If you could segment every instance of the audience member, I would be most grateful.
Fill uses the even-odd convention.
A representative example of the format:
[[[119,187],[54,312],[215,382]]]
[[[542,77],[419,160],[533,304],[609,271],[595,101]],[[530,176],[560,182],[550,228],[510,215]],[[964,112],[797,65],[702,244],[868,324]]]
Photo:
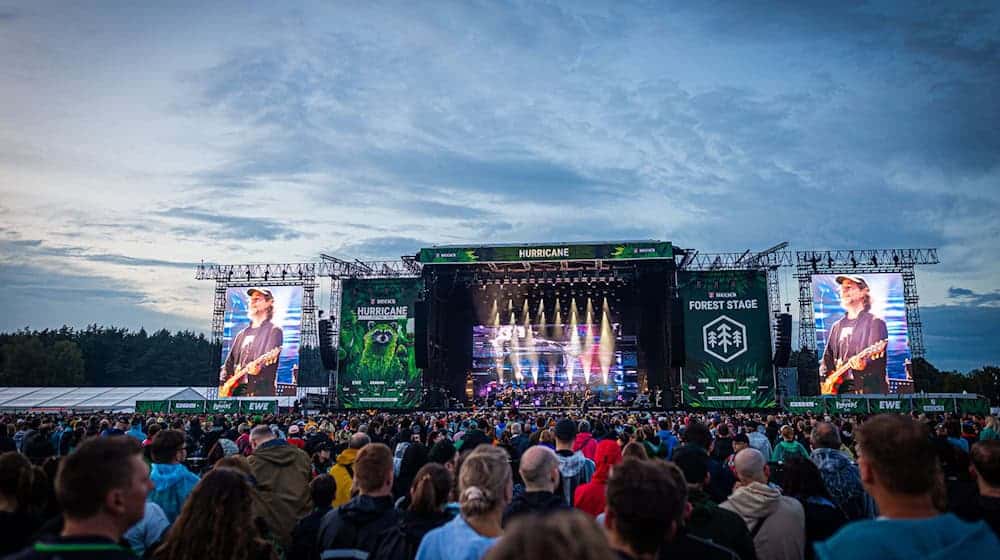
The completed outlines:
[[[392,491],[393,479],[393,455],[388,446],[380,443],[370,443],[361,448],[354,462],[354,484],[358,494],[343,505],[327,513],[321,520],[318,542],[321,552],[326,558],[365,557],[370,554],[378,543],[378,535],[396,524],[399,516],[393,505]]]
[[[604,532],[592,519],[578,511],[566,509],[545,516],[527,515],[514,520],[502,539],[486,553],[485,560],[511,560],[571,558],[577,560],[616,560],[616,555],[610,547]]]
[[[782,495],[780,490],[768,484],[769,472],[766,460],[756,449],[748,448],[737,454],[735,465],[738,482],[731,496],[720,506],[740,515],[750,532],[758,558],[770,560],[799,560],[804,557],[805,535],[805,518],[802,506],[796,499]]]
[[[782,463],[789,455],[797,455],[803,458],[809,458],[810,455],[808,451],[800,442],[796,441],[796,435],[794,429],[790,426],[786,425],[781,428],[780,433],[781,439],[774,448],[770,460],[774,462]]]
[[[336,480],[337,493],[332,506],[337,507],[347,503],[351,498],[351,492],[354,475],[354,465],[358,452],[371,441],[368,435],[360,431],[350,436],[348,447],[337,456],[334,464],[330,470],[330,475]]]
[[[978,442],[972,446],[970,473],[975,478],[979,492],[978,499],[973,503],[955,512],[959,517],[969,521],[984,520],[1000,537],[1000,440],[994,439],[985,439]]]
[[[312,479],[310,458],[305,452],[279,438],[265,425],[254,427],[251,433],[251,443],[254,450],[248,461],[257,485],[259,514],[266,524],[267,528],[283,549],[290,545],[291,533],[296,521],[310,512],[310,500],[309,483]]]
[[[621,559],[650,560],[655,559],[664,543],[672,537],[678,528],[679,521],[683,516],[685,505],[675,498],[681,492],[667,471],[665,463],[658,461],[646,461],[626,460],[613,469],[607,483],[606,509],[604,522],[607,529],[610,544]]]
[[[123,533],[143,517],[146,497],[153,488],[147,465],[142,461],[140,443],[127,435],[89,439],[61,462],[55,482],[56,495],[63,512],[63,529],[58,537],[43,539],[35,545],[7,558],[15,560],[57,559],[108,560],[135,558],[130,550],[120,544]]]
[[[191,472],[183,463],[186,457],[186,437],[183,431],[171,429],[159,431],[155,436],[150,447],[152,469],[150,477],[155,487],[149,499],[160,506],[170,523],[177,518],[186,499],[199,481],[198,476]]]
[[[555,452],[543,446],[531,446],[521,458],[519,472],[524,483],[524,491],[515,495],[503,514],[502,524],[506,526],[512,519],[524,514],[544,514],[570,508],[565,502],[561,493],[556,493],[560,481],[559,460]]]
[[[32,537],[40,527],[43,520],[39,517],[44,504],[39,504],[33,495],[33,490],[36,486],[36,478],[45,476],[41,469],[32,465],[23,455],[15,451],[8,451],[0,455],[0,536],[0,555],[6,555],[18,551],[32,542]]]
[[[616,441],[611,439],[601,441],[597,447],[595,458],[597,465],[592,481],[579,486],[576,490],[574,498],[574,507],[583,511],[595,517],[604,511],[606,503],[606,487],[608,478],[613,467],[622,461],[622,453]]]
[[[459,468],[458,487],[461,513],[444,525],[427,533],[418,549],[417,560],[478,560],[496,541],[502,532],[501,523],[503,511],[512,498],[513,483],[509,458],[504,450],[490,446],[479,446],[463,459]]]
[[[453,515],[445,511],[453,481],[452,473],[442,465],[435,463],[429,463],[420,468],[413,480],[409,493],[409,507],[403,512],[397,525],[386,530],[379,536],[377,546],[369,557],[370,560],[413,560],[425,535],[453,519]]]
[[[858,468],[841,449],[842,443],[839,430],[832,423],[820,422],[815,427],[811,435],[813,449],[810,458],[819,469],[825,486],[828,490],[833,501],[845,514],[849,520],[869,519],[875,517],[875,503],[862,486]]]
[[[298,521],[292,531],[291,545],[286,556],[286,560],[313,560],[319,557],[319,551],[317,545],[320,524],[323,517],[332,509],[331,505],[337,490],[336,483],[332,476],[325,474],[321,474],[313,479],[309,484],[311,500],[313,508],[311,513]]]
[[[210,471],[193,490],[180,515],[168,532],[163,542],[152,555],[152,560],[177,560],[223,558],[242,558],[256,560],[278,559],[271,545],[260,537],[253,519],[253,508],[252,487],[241,473],[232,469],[221,468]]]
[[[968,523],[951,514],[941,514],[934,503],[934,490],[942,484],[940,466],[926,426],[907,416],[884,414],[870,419],[860,425],[855,433],[861,479],[866,489],[873,497],[879,508],[880,519],[848,524],[829,540],[814,545],[818,559],[848,558],[882,560],[928,558],[992,558],[1000,554],[1000,542],[984,522]]]
[[[711,499],[704,489],[710,478],[708,468],[710,457],[701,447],[687,445],[677,448],[672,461],[682,470],[687,486],[687,494],[690,510],[684,523],[689,534],[718,544],[735,552],[741,560],[757,560],[755,548],[747,526],[739,515],[732,511],[721,508]]]
[[[808,560],[814,558],[813,543],[828,539],[848,522],[846,515],[834,502],[824,483],[818,468],[812,461],[795,455],[786,456],[783,480],[783,493],[787,496],[797,499],[803,508],[805,516],[806,543],[805,556]]]
[[[577,434],[577,424],[570,419],[564,419],[557,422],[554,432],[555,438],[555,448],[559,463],[559,470],[561,477],[561,494],[566,505],[571,507],[576,489],[579,485],[589,482],[595,470],[594,462],[586,458],[581,451],[574,452],[572,448]]]

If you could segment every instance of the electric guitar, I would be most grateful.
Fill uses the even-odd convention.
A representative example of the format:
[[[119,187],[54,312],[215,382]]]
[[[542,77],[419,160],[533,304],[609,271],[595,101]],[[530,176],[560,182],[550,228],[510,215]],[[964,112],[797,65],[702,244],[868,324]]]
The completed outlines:
[[[233,375],[227,379],[219,389],[219,397],[230,397],[235,387],[245,381],[247,375],[258,375],[261,367],[272,364],[278,359],[281,351],[281,347],[277,347],[260,356],[254,360],[241,367],[237,368]],[[250,372],[255,371],[255,373]]]
[[[837,361],[836,367],[835,371],[826,377],[821,386],[821,391],[823,395],[832,395],[837,393],[837,388],[843,383],[845,374],[852,369],[862,369],[857,367],[859,360],[878,359],[884,355],[888,339],[883,339],[871,345],[849,359],[845,362]]]

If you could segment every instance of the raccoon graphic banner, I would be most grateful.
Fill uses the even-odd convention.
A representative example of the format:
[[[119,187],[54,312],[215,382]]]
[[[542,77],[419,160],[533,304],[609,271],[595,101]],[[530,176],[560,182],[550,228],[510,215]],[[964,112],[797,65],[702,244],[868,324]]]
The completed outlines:
[[[419,405],[421,392],[421,371],[415,366],[414,345],[414,305],[423,284],[420,278],[399,278],[395,279],[349,279],[342,282],[341,313],[341,327],[339,341],[339,376],[338,391],[340,406],[347,408],[413,408]]]

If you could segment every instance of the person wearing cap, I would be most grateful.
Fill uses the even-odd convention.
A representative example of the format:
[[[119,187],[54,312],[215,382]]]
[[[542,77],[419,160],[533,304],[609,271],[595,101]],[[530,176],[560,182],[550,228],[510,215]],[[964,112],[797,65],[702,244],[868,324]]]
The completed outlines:
[[[234,393],[243,396],[274,396],[276,391],[276,380],[278,365],[278,359],[270,360],[263,364],[254,364],[255,360],[276,349],[280,352],[283,342],[283,331],[271,322],[274,312],[274,299],[270,290],[262,288],[252,288],[247,291],[248,301],[248,316],[251,323],[234,338],[229,354],[220,371],[220,383],[226,381],[240,369],[246,369],[245,379],[234,389]]]
[[[863,350],[889,338],[886,322],[872,314],[870,288],[862,276],[841,275],[836,277],[840,290],[841,305],[845,311],[844,316],[832,324],[820,367],[821,381],[831,374],[841,365],[850,363],[850,368],[836,392],[840,394],[849,393],[888,393],[888,383],[886,377],[886,361],[884,347],[881,352],[875,352],[868,356],[863,355]]]

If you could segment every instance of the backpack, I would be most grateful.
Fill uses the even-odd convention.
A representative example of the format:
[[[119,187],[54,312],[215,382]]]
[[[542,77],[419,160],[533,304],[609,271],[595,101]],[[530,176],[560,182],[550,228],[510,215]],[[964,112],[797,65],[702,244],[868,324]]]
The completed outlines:
[[[379,543],[369,556],[369,560],[409,560],[415,558],[418,548],[411,543],[406,534],[402,529],[401,525],[397,525],[380,534],[379,539]]]

